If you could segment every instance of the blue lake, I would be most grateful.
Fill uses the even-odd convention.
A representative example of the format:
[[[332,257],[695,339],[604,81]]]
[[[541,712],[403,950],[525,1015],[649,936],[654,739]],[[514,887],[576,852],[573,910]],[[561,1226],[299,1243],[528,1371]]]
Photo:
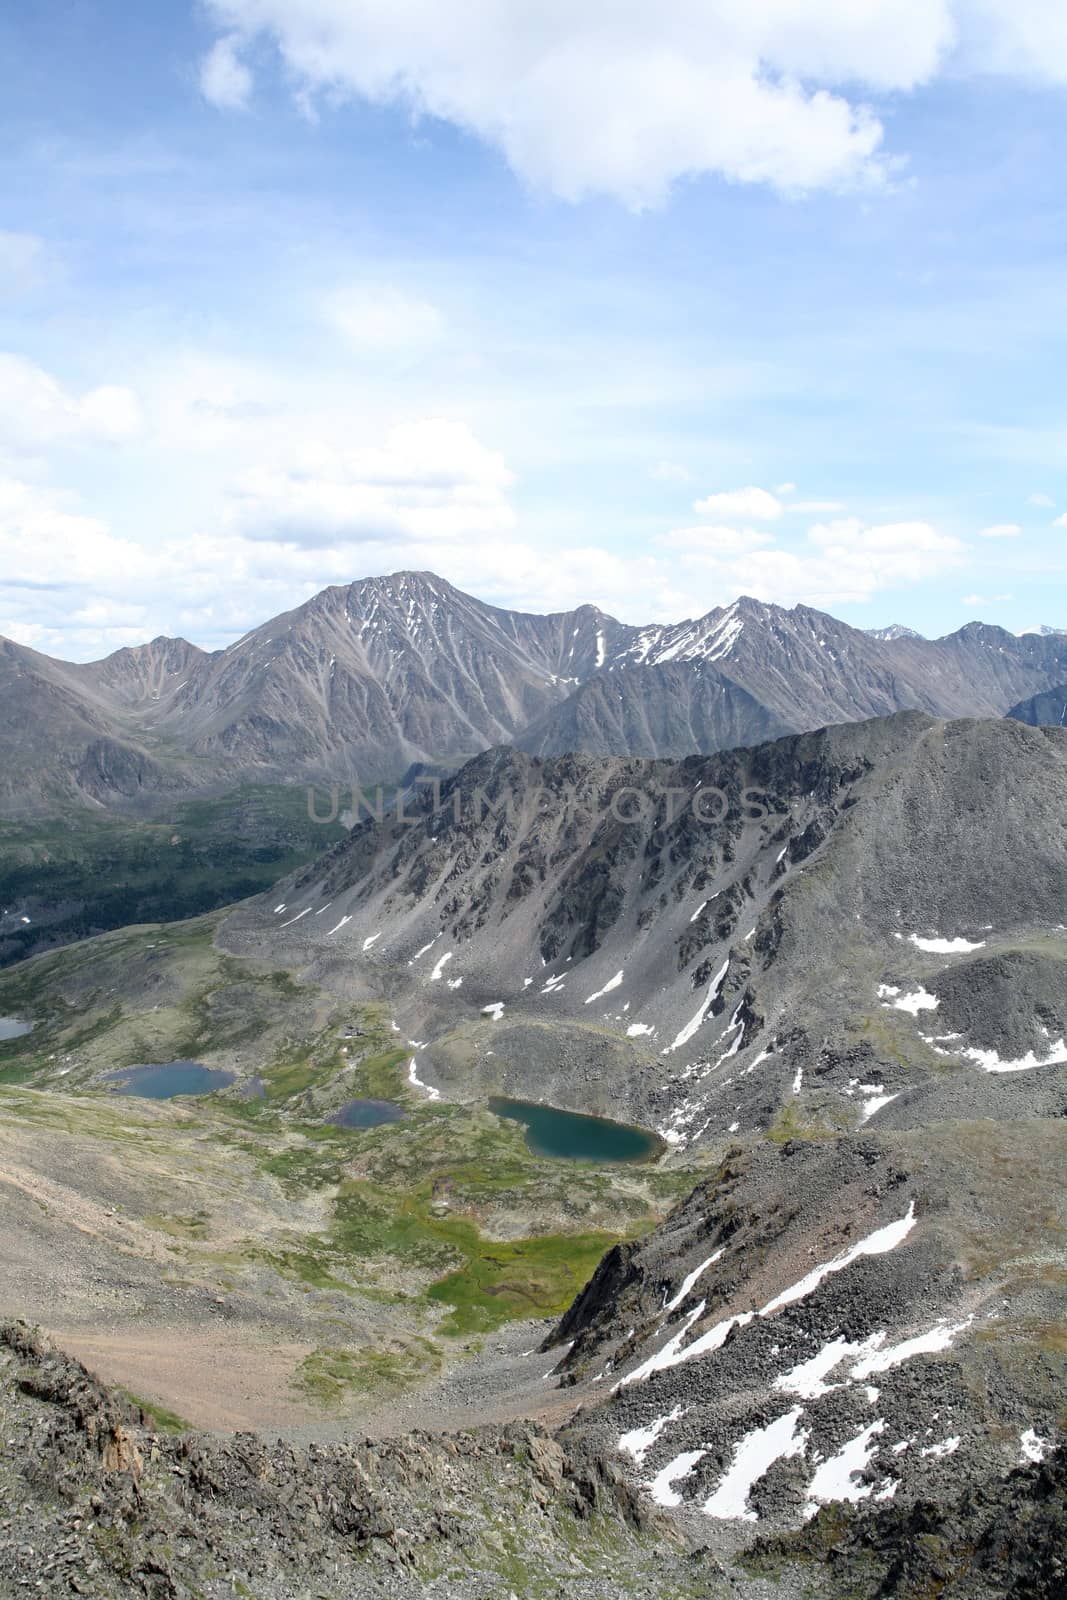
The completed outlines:
[[[171,1063],[155,1065],[142,1065],[107,1074],[104,1081],[117,1083],[117,1094],[154,1099],[167,1099],[183,1096],[205,1095],[232,1083],[236,1075],[231,1072],[208,1068],[191,1061],[176,1061]]]
[[[652,1159],[659,1155],[664,1147],[658,1136],[644,1129],[592,1116],[575,1113],[540,1104],[493,1096],[489,1102],[489,1109],[499,1116],[519,1121],[526,1127],[526,1145],[535,1154],[552,1158],[597,1162],[632,1162]]]
[[[333,1124],[356,1129],[367,1129],[403,1120],[406,1114],[401,1107],[389,1101],[373,1099],[354,1099],[343,1106],[329,1120]]]
[[[32,1031],[33,1025],[15,1018],[5,1017],[0,1017],[0,1041],[9,1040],[21,1037]]]

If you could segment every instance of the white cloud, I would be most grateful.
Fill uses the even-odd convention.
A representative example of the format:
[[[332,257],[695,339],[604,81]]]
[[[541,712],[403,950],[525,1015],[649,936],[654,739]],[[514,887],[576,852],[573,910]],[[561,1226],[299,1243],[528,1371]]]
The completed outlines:
[[[219,39],[202,60],[200,68],[200,89],[205,98],[219,109],[238,110],[245,108],[253,90],[253,74],[238,54],[240,41],[236,35],[228,35]]]
[[[750,487],[713,494],[695,503],[694,509],[697,513],[726,518],[753,518],[759,520],[775,520],[781,516],[784,508],[778,498],[762,488]]]
[[[1020,537],[1023,532],[1021,525],[1010,523],[996,524],[981,529],[980,537],[987,539],[1008,539]]]
[[[1054,520],[1053,526],[1058,527],[1067,527],[1067,514],[1064,514]]]
[[[512,530],[516,519],[506,496],[514,478],[501,456],[483,446],[464,423],[443,419],[431,419],[394,426],[381,446],[365,446],[342,451],[323,445],[307,448],[296,463],[260,466],[244,473],[236,485],[229,523],[246,538],[314,546],[344,541],[355,544],[450,539],[501,534]]]
[[[893,81],[910,84],[933,68],[941,39],[941,19],[925,22],[922,0],[896,0],[916,12],[914,29],[849,23],[849,6],[808,0],[797,19],[795,1],[760,8],[670,0],[659,6],[577,7],[566,0],[481,0],[457,23],[454,11],[431,0],[353,6],[349,0],[210,0],[210,7],[231,38],[265,35],[275,42],[301,97],[352,95],[448,121],[497,147],[522,179],[573,201],[591,192],[609,192],[635,208],[660,203],[676,179],[704,171],[793,190],[880,181],[882,127],[868,111],[824,87],[829,82],[881,77],[891,59]]]
[[[240,51],[262,37],[275,45],[301,102],[351,96],[449,122],[499,149],[520,178],[572,201],[594,192],[612,194],[634,208],[659,204],[676,181],[704,173],[796,191],[881,183],[886,176],[882,125],[862,97],[915,89],[933,80],[951,60],[958,72],[1001,72],[1049,81],[1067,80],[1067,20],[1048,0],[840,0],[763,0],[756,6],[729,0],[660,0],[659,4],[576,5],[573,0],[475,0],[458,20],[454,8],[430,0],[206,0],[224,33],[202,66],[202,89],[217,105],[244,105],[252,84]]]
[[[327,298],[324,309],[328,322],[341,333],[349,346],[359,353],[412,355],[436,342],[444,332],[444,320],[439,310],[430,303],[387,284],[364,283],[346,286],[337,290]]]
[[[682,530],[664,537],[663,545],[680,551],[678,559],[706,594],[725,601],[743,592],[763,600],[786,605],[802,603],[825,608],[864,602],[883,590],[931,580],[960,565],[966,546],[924,522],[866,525],[856,518],[813,526],[800,546],[777,544],[770,535],[741,530],[713,530],[714,538],[703,548],[694,536],[701,530]]]
[[[1009,602],[1015,597],[1010,593],[1003,593],[989,596],[975,593],[961,597],[960,604],[967,607],[984,606]]]
[[[17,425],[34,448],[31,467],[0,480],[0,631],[54,654],[85,658],[158,633],[182,633],[207,647],[222,644],[329,585],[400,568],[430,568],[483,599],[522,609],[552,612],[589,600],[630,622],[675,620],[748,593],[783,604],[808,603],[830,609],[952,570],[963,547],[923,522],[873,527],[853,519],[821,522],[804,536],[782,533],[776,497],[754,487],[722,496],[735,513],[668,530],[642,554],[581,541],[570,524],[539,540],[520,526],[513,503],[515,478],[507,460],[463,416],[375,415],[352,408],[351,382],[318,377],[303,386],[265,367],[190,354],[137,375],[147,421],[133,444],[132,471],[157,486],[158,517],[149,531],[119,499],[114,528],[71,497],[40,486],[52,444],[125,436],[140,423],[140,405],[132,391],[103,385],[78,393],[18,357],[0,362],[0,456]]]
[[[18,355],[0,352],[0,449],[33,450],[65,438],[77,437],[114,444],[134,437],[142,426],[141,409],[137,396],[128,388],[110,385],[95,388],[78,395],[35,364]]]
[[[1028,499],[1028,503],[1034,507],[1049,509],[1054,508],[1056,503],[1054,499],[1044,492],[1034,492],[1029,495]]]

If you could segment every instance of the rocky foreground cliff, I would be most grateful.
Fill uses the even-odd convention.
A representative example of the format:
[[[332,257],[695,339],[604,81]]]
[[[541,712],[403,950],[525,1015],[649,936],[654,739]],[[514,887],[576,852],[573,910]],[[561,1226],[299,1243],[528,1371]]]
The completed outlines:
[[[298,1450],[245,1434],[228,1441],[193,1435],[174,1438],[151,1431],[146,1416],[21,1324],[0,1327],[0,1389],[5,1437],[0,1459],[0,1593],[166,1600],[242,1595],[271,1600],[412,1600],[425,1595],[474,1600],[563,1595],[580,1600],[695,1596],[783,1600],[809,1593],[984,1600],[1006,1595],[1051,1600],[1063,1594],[1067,1540],[1067,1452],[1020,1468],[1001,1483],[859,1520],[849,1513],[822,1514],[798,1536],[761,1542],[738,1564],[679,1538],[663,1517],[634,1496],[611,1460],[527,1425],[440,1438],[415,1436],[393,1443]]]

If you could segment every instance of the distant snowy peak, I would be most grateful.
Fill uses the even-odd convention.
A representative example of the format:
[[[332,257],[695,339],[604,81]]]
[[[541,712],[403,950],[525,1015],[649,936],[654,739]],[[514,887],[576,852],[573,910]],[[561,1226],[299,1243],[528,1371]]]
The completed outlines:
[[[914,629],[898,623],[894,623],[880,628],[872,628],[864,630],[868,637],[879,641],[886,642],[902,639],[923,639],[923,635]]]
[[[1046,638],[1067,636],[1067,627],[1055,627],[1048,625],[1036,625],[1022,630],[1016,637],[1024,638],[1029,635],[1035,635]]]
[[[780,610],[747,597],[742,597],[725,608],[716,608],[699,619],[635,630],[637,636],[614,664],[655,666],[671,662],[719,662],[729,657],[734,651],[747,626],[765,624]]]

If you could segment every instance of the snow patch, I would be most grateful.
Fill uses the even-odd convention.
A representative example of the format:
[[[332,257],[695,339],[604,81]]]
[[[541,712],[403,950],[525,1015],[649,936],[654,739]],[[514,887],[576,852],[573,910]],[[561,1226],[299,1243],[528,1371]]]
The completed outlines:
[[[1039,1463],[1043,1461],[1052,1446],[1053,1440],[1041,1438],[1034,1429],[1028,1429],[1020,1437],[1020,1458],[1022,1463]]]
[[[1052,1045],[1049,1052],[1042,1060],[1031,1050],[1025,1056],[1016,1060],[1007,1061],[1000,1058],[995,1051],[978,1049],[973,1047],[965,1049],[960,1053],[977,1064],[987,1073],[996,1074],[1015,1073],[1067,1062],[1067,1040],[1062,1039]]]
[[[686,1298],[696,1283],[710,1267],[720,1259],[724,1252],[724,1247],[720,1247],[702,1263],[691,1271],[683,1280],[679,1288],[671,1300],[667,1302],[664,1308],[665,1312],[669,1313],[676,1309]]]
[[[850,1377],[860,1380],[885,1372],[920,1355],[938,1353],[950,1347],[955,1338],[968,1327],[973,1319],[968,1318],[954,1326],[943,1320],[927,1331],[884,1349],[885,1331],[872,1336],[868,1344],[876,1353],[866,1356],[851,1368]]]
[[[911,1232],[916,1222],[914,1200],[905,1216],[875,1231],[829,1262],[816,1267],[800,1281],[772,1299],[760,1312],[761,1316],[769,1315],[788,1304],[794,1303],[812,1293],[827,1276],[841,1271],[862,1257],[888,1253],[897,1247]]]
[[[877,1447],[874,1441],[885,1429],[884,1420],[877,1419],[818,1467],[809,1487],[811,1502],[808,1513],[813,1514],[819,1505],[835,1501],[857,1502],[871,1495],[874,1486],[856,1481],[859,1475],[867,1469]]]
[[[961,937],[951,939],[938,936],[924,937],[912,934],[908,936],[911,943],[924,952],[944,954],[958,954],[971,953],[985,947],[985,941],[971,942]]]
[[[599,999],[618,988],[622,983],[625,971],[621,970],[599,990],[589,996],[584,1003],[587,1005]]]
[[[408,1073],[408,1080],[411,1085],[424,1091],[430,1100],[435,1101],[440,1099],[440,1094],[437,1089],[421,1080],[417,1073],[417,1060],[414,1056],[409,1062]]]
[[[675,1508],[681,1504],[681,1496],[671,1485],[687,1477],[708,1452],[705,1448],[679,1454],[648,1483],[647,1487],[654,1502],[664,1508]]]
[[[748,1507],[748,1495],[758,1480],[780,1459],[786,1459],[803,1454],[809,1437],[806,1431],[797,1432],[797,1424],[802,1414],[802,1408],[796,1407],[765,1427],[750,1432],[736,1446],[731,1464],[718,1487],[703,1505],[704,1514],[717,1518],[756,1521],[758,1515]]]
[[[830,1384],[825,1381],[829,1374],[845,1360],[858,1356],[878,1347],[885,1338],[880,1332],[864,1342],[853,1343],[840,1336],[823,1346],[817,1354],[776,1378],[773,1388],[811,1401],[835,1389],[844,1387],[846,1383]]]
[[[702,1024],[722,987],[729,967],[729,957],[712,981],[702,1005],[694,1016],[679,1033],[673,1043],[664,1050],[664,1054],[673,1052],[688,1043]]]
[[[959,1436],[953,1436],[933,1445],[921,1449],[920,1454],[924,1457],[941,1457],[953,1454],[959,1447],[961,1440]]]
[[[667,1414],[642,1427],[631,1430],[620,1436],[617,1447],[619,1451],[630,1455],[638,1466],[642,1465],[648,1452],[659,1438],[667,1426],[681,1419],[685,1414],[685,1408],[678,1404]]]
[[[901,993],[899,989],[885,985],[879,985],[878,995],[887,1005],[915,1016],[921,1011],[938,1009],[940,1002],[938,998],[924,990],[920,984],[918,989],[910,993]]]

